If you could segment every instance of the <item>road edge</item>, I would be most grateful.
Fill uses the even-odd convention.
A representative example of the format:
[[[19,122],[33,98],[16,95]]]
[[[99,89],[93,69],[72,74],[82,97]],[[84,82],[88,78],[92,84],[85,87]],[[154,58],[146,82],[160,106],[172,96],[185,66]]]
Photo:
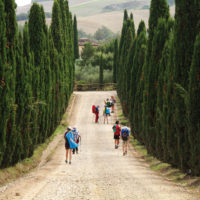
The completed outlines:
[[[44,143],[40,144],[34,151],[33,155],[29,158],[24,159],[24,160],[19,162],[13,166],[4,169],[0,169],[0,187],[2,187],[9,183],[10,183],[26,175],[34,170],[39,168],[49,161],[58,146],[60,142],[63,138],[62,134],[66,128],[68,124],[68,119],[70,119],[70,116],[76,99],[76,95],[73,93],[70,98],[69,103],[64,114],[60,123],[57,127],[54,132],[50,137],[46,139]]]

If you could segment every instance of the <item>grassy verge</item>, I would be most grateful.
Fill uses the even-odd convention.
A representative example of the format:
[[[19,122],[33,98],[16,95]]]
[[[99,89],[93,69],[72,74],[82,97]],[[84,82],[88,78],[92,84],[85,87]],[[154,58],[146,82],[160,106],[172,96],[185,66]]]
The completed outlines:
[[[24,175],[29,172],[33,169],[37,167],[40,162],[41,157],[43,152],[47,147],[52,140],[58,135],[62,133],[63,133],[67,126],[67,119],[68,113],[66,110],[65,114],[64,114],[61,122],[56,129],[52,135],[48,138],[46,140],[43,144],[38,145],[33,154],[30,158],[27,158],[22,161],[11,167],[0,170],[0,186],[4,185],[9,182],[18,178]],[[46,161],[48,161],[49,160],[54,152],[54,150],[47,156]],[[71,104],[74,97],[72,94],[69,105]]]
[[[131,135],[130,138],[130,147],[134,149],[134,153],[136,154],[138,158],[145,160],[146,163],[148,163],[150,169],[157,172],[161,175],[165,177],[165,178],[190,189],[192,189],[196,192],[200,193],[200,177],[194,177],[187,174],[174,167],[167,163],[165,163],[161,161],[149,154],[148,153],[144,145],[143,145],[136,139]],[[117,108],[117,118],[123,126],[124,125],[129,126],[129,122],[127,118],[124,116],[121,105],[120,101],[117,97],[117,104],[116,102]]]

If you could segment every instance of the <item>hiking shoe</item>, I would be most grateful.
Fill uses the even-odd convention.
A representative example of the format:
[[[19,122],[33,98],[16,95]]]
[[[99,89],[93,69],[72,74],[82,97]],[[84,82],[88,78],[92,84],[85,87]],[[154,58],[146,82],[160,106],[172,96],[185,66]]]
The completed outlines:
[[[127,155],[127,151],[125,151],[126,156]]]
[[[123,152],[123,156],[125,156],[125,152]]]
[[[117,149],[117,145],[115,145],[115,149]]]
[[[67,159],[66,161],[65,159],[65,163],[68,163]]]
[[[117,150],[119,146],[117,144],[116,148]]]
[[[71,161],[69,161],[70,166],[71,165]]]

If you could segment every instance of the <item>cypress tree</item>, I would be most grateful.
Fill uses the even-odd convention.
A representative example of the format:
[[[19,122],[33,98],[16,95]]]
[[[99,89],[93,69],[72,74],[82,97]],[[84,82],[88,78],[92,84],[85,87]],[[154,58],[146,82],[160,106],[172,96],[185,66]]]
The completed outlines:
[[[189,164],[191,170],[192,168],[192,174],[196,175],[200,175],[200,162],[199,158],[200,152],[200,118],[199,120],[200,112],[200,61],[200,34],[197,35],[194,46],[194,50],[192,62],[189,75],[189,91],[188,106],[187,110],[188,120],[188,128],[189,126],[188,134],[189,132],[188,137],[190,145],[190,157]]]
[[[130,115],[130,119],[132,132],[134,132],[136,138],[142,143],[144,143],[144,139],[142,129],[142,107],[141,105],[143,97],[144,81],[144,75],[143,68],[145,57],[147,40],[146,33],[146,29],[144,26],[144,30],[138,35],[136,43],[136,48],[135,52],[136,52],[134,57],[133,64],[134,66],[132,70],[133,70],[132,83],[131,81],[132,88],[130,92],[132,92],[131,96],[131,100],[130,104],[131,108]]]
[[[144,25],[143,29],[142,31],[141,27],[143,23],[142,21],[139,26],[139,27],[141,30],[139,34],[136,39],[135,44],[135,53],[133,56],[131,75],[130,90],[130,98],[129,102],[130,106],[130,112],[129,116],[132,128],[135,126],[133,121],[135,113],[137,116],[135,109],[135,103],[137,104],[140,102],[134,102],[136,101],[135,97],[137,90],[138,84],[139,84],[142,71],[142,69],[144,62],[144,58],[145,54],[144,50],[146,50],[146,44],[147,40],[146,35],[146,29]],[[141,121],[138,121],[134,123],[141,123]],[[137,98],[140,98],[138,95]],[[139,109],[138,107],[137,109]]]
[[[4,2],[6,17],[5,16],[6,26],[7,50],[7,62],[8,64],[6,68],[6,72],[5,77],[7,78],[7,82],[9,89],[8,97],[9,96],[8,102],[9,108],[8,107],[9,114],[7,122],[7,132],[6,134],[7,146],[4,157],[3,166],[7,166],[12,163],[12,157],[15,150],[16,142],[16,119],[16,114],[15,93],[15,89],[16,81],[15,83],[16,71],[16,59],[15,55],[16,45],[16,37],[17,27],[15,11],[15,4],[13,0],[5,0]]]
[[[54,1],[52,13],[51,33],[53,39],[54,45],[58,53],[58,64],[55,69],[56,79],[56,99],[57,105],[56,114],[56,118],[57,124],[60,120],[60,119],[62,111],[62,100],[63,102],[62,95],[62,83],[63,85],[62,80],[63,66],[63,62],[62,58],[63,54],[63,50],[62,33],[62,29],[60,8],[59,5],[57,1]]]
[[[74,38],[74,53],[75,59],[78,59],[79,57],[79,47],[78,40],[78,36],[77,23],[76,16],[75,14],[73,24]]]
[[[144,130],[146,136],[148,137],[149,135],[150,126],[151,118],[151,114],[149,108],[149,82],[150,84],[149,76],[149,71],[152,53],[152,46],[154,35],[155,28],[156,28],[158,23],[158,19],[161,18],[168,20],[169,16],[169,7],[166,1],[167,0],[152,0],[151,3],[150,11],[149,24],[148,35],[149,35],[148,39],[147,50],[144,67],[144,84],[145,84],[143,96],[143,132]],[[148,148],[149,151],[153,150],[150,148],[151,144]]]
[[[174,56],[174,73],[173,71],[174,82],[182,87],[187,90],[188,88],[188,75],[189,69],[191,65],[194,46],[194,43],[198,29],[197,26],[199,19],[200,21],[199,14],[199,2],[195,0],[190,1],[184,0],[181,1],[175,0],[176,6],[175,21],[174,36],[175,47]],[[175,116],[173,125],[176,128],[172,131],[176,131],[177,135],[178,159],[177,163],[180,168],[184,170],[188,169],[189,165],[188,161],[190,156],[188,150],[190,147],[188,140],[188,129],[186,125],[187,124],[186,115],[186,105],[181,95],[181,91],[176,87],[174,92],[175,96],[173,101],[175,109]]]
[[[34,56],[34,60],[35,64],[37,67],[41,65],[43,61],[43,47],[44,37],[43,32],[44,24],[42,15],[41,8],[37,3],[33,3],[33,4],[30,10],[28,27],[30,38],[30,48],[32,52],[33,50]]]
[[[31,8],[30,10],[28,27],[30,39],[30,50],[33,52],[34,56],[34,63],[35,65],[32,70],[33,80],[32,78],[32,83],[34,102],[34,107],[35,111],[34,115],[37,119],[34,118],[33,130],[32,130],[34,134],[34,139],[36,144],[42,142],[44,138],[43,137],[44,131],[43,133],[44,113],[44,60],[45,39],[44,28],[44,24],[42,10],[40,6],[36,3],[34,3]]]
[[[164,106],[164,100],[166,97],[167,91],[167,82],[169,77],[167,77],[167,68],[169,64],[170,57],[170,53],[172,37],[172,31],[169,36],[169,38],[165,43],[165,45],[163,49],[162,57],[159,64],[158,75],[159,73],[157,84],[157,90],[156,109],[155,113],[156,112],[155,116],[156,116],[155,122],[156,140],[156,150],[158,158],[167,161],[167,153],[168,155],[166,142],[167,140],[166,136],[167,132],[167,123],[166,118],[167,114],[166,111],[167,107],[166,103]]]
[[[7,64],[6,49],[6,27],[5,18],[4,5],[2,1],[3,0],[0,0],[0,94],[1,98],[0,105],[0,119],[1,117],[0,124],[0,132],[1,130],[0,139],[0,167],[2,162],[4,153],[6,148],[6,130],[8,114],[9,110],[8,109],[8,96],[9,90],[7,82],[5,75],[5,69]]]
[[[155,97],[157,96],[158,78],[159,67],[160,61],[162,57],[162,53],[164,46],[165,42],[168,40],[169,34],[168,22],[165,19],[161,18],[158,20],[158,24],[157,27],[154,32],[154,36],[152,44],[152,50],[149,68],[149,73],[147,90],[148,94],[147,100],[148,112],[148,141],[149,141],[147,146],[149,151],[155,154],[156,156],[156,150],[155,146],[156,142],[156,132],[155,128],[156,114],[155,116],[156,108],[156,103],[157,99]],[[159,133],[158,138],[160,135]]]
[[[100,62],[99,69],[99,82],[101,86],[103,83],[103,72],[104,68],[103,63],[103,56],[101,52]]]

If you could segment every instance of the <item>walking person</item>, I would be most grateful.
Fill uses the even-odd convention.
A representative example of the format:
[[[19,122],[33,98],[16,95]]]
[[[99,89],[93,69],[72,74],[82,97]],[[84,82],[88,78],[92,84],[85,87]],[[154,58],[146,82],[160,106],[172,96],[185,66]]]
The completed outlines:
[[[65,141],[66,157],[66,158],[65,162],[68,163],[68,156],[69,158],[69,164],[71,164],[72,156],[72,149],[76,148],[77,147],[79,146],[75,143],[74,138],[74,136],[72,132],[72,128],[70,127],[68,127],[67,130],[64,135]]]
[[[108,123],[108,117],[110,114],[110,109],[105,105],[103,112],[104,120],[104,125],[107,120],[107,125]]]
[[[123,156],[127,155],[127,148],[129,140],[130,129],[129,131],[128,127],[123,127],[121,131],[121,138],[123,142],[123,149],[122,147],[123,151]]]
[[[99,117],[99,107],[98,105],[95,109],[95,113],[96,117],[95,119],[95,123],[98,123]]]
[[[79,142],[81,138],[80,133],[79,135],[79,131],[78,131],[76,126],[74,126],[72,131],[74,135],[75,143],[78,144],[79,144]],[[78,148],[77,146],[74,150],[73,148],[73,152],[72,150],[73,154],[75,154],[75,151],[77,155],[78,153]]]
[[[114,134],[115,149],[117,149],[119,146],[120,135],[121,129],[119,125],[119,121],[117,120],[114,126],[112,127]]]

